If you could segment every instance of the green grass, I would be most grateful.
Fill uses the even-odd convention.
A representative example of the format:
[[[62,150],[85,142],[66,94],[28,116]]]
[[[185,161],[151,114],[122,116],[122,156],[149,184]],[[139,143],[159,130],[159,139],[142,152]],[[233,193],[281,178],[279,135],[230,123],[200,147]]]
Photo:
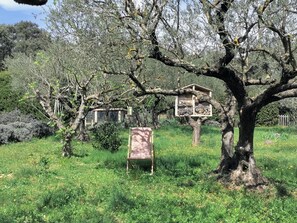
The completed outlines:
[[[218,165],[220,154],[220,129],[208,127],[202,129],[202,143],[197,147],[191,147],[191,131],[190,127],[171,125],[154,131],[154,136],[156,156],[156,173],[151,177],[148,170],[137,168],[132,170],[126,175],[126,162],[128,131],[122,131],[123,144],[120,150],[116,153],[94,150],[90,143],[75,143],[75,156],[71,158],[62,158],[60,149],[61,145],[55,137],[28,142],[0,146],[0,223],[23,222],[137,222],[224,222],[228,223],[247,222],[296,222],[297,214],[297,181],[297,137],[295,129],[281,128],[257,128],[255,135],[255,155],[259,166],[272,183],[272,187],[261,193],[244,189],[234,190],[225,188],[212,177],[208,173]]]

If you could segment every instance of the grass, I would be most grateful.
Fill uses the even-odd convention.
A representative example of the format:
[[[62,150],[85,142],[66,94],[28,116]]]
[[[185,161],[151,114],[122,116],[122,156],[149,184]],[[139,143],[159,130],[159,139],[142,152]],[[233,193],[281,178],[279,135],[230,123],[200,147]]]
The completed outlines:
[[[75,156],[71,158],[62,158],[60,150],[61,145],[55,137],[44,139],[36,139],[30,142],[5,145],[0,147],[0,222],[115,222],[210,222],[295,222],[297,217],[297,181],[297,153],[296,141],[297,137],[295,129],[283,128],[257,128],[255,136],[255,154],[258,166],[262,169],[265,176],[269,178],[273,186],[262,193],[243,190],[232,190],[224,187],[207,174],[218,165],[220,154],[220,130],[216,128],[204,127],[202,131],[202,143],[197,147],[191,147],[191,131],[190,127],[171,125],[154,131],[157,170],[153,176],[149,176],[149,171],[138,168],[131,170],[129,175],[125,174],[128,132],[123,130],[122,135],[124,142],[120,150],[115,153],[104,151],[94,150],[90,143],[75,143]]]

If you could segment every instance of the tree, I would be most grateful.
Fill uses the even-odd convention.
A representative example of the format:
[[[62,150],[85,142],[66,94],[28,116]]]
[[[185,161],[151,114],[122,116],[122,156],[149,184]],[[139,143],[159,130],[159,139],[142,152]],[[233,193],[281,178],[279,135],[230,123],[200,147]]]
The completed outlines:
[[[12,78],[10,74],[6,71],[2,71],[0,74],[0,112],[10,112],[16,110],[20,111],[23,115],[28,114],[39,120],[47,120],[45,115],[42,111],[42,108],[41,108],[36,100],[26,100],[23,96],[24,92],[19,89],[16,89],[12,88]]]
[[[0,25],[0,43],[1,41],[0,50],[0,70],[3,70],[4,68],[4,59],[12,54],[12,50],[14,46],[13,38],[12,37],[11,33],[12,27],[10,26],[6,26]]]
[[[12,91],[11,84],[11,78],[9,74],[5,71],[1,71],[3,72],[0,72],[0,87],[1,85],[0,94],[0,112],[6,111],[8,112],[13,110],[17,108],[17,102],[20,97],[16,92]]]
[[[16,87],[23,88],[28,92],[29,96],[34,96],[39,102],[50,119],[57,127],[62,135],[63,141],[62,155],[67,157],[71,156],[73,152],[71,144],[73,137],[79,129],[81,123],[88,112],[99,104],[110,103],[109,98],[107,94],[115,89],[106,82],[104,80],[103,76],[89,51],[84,50],[75,45],[73,46],[62,43],[60,44],[56,43],[45,52],[40,52],[35,59],[22,54],[14,57],[7,62],[8,70],[12,75]]]
[[[34,55],[40,50],[46,49],[50,41],[50,39],[46,31],[39,28],[38,25],[31,22],[22,21],[13,25],[0,25],[0,39],[1,43],[0,48],[0,69],[4,70],[4,60],[9,57],[13,56],[14,53],[24,53],[28,55]]]
[[[295,44],[296,14],[295,10],[297,2],[288,0],[280,1],[267,0],[263,1],[237,1],[229,0],[207,1],[138,1],[126,0],[123,4],[111,2],[99,3],[98,7],[109,8],[109,13],[116,17],[126,29],[130,36],[137,44],[138,58],[152,59],[161,62],[172,69],[179,68],[196,75],[215,78],[223,81],[236,100],[239,117],[239,138],[233,155],[221,163],[222,174],[228,181],[252,187],[264,185],[267,181],[257,167],[254,155],[254,132],[257,114],[261,108],[270,103],[289,97],[296,97],[297,87],[295,82],[297,71],[295,56]],[[144,89],[143,87],[139,89],[145,93],[162,93],[161,89]],[[209,53],[216,56],[210,59],[203,57]],[[231,141],[227,140],[222,142],[230,146]]]
[[[45,50],[50,42],[50,38],[48,33],[44,30],[39,28],[37,24],[27,21],[22,21],[13,25],[14,32],[12,34],[14,37],[14,47],[12,53],[20,53],[18,52],[24,53],[27,55],[35,55],[38,51],[43,50]]]
[[[125,93],[128,85],[126,75],[123,80],[122,75],[114,75],[108,72],[113,70],[117,67],[130,67],[125,58],[128,47],[123,44],[123,36],[113,33],[112,37],[108,34],[107,30],[114,25],[112,18],[108,21],[102,19],[100,12],[96,17],[89,7],[84,7],[84,2],[78,1],[68,1],[64,0],[62,4],[56,5],[51,9],[48,17],[53,40],[51,45],[44,51],[39,52],[35,58],[24,55],[19,55],[8,61],[7,65],[17,87],[21,86],[38,100],[49,117],[58,128],[62,134],[64,143],[62,151],[63,156],[70,156],[73,154],[71,143],[74,136],[81,128],[85,116],[90,110],[99,106],[105,106],[110,107],[111,103],[119,101]],[[122,53],[114,54],[115,49],[124,49]]]

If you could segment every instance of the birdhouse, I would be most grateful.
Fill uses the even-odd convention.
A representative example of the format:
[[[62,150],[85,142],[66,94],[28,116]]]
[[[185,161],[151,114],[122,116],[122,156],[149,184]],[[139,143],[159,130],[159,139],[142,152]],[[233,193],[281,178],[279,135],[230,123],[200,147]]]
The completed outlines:
[[[210,98],[212,95],[212,93],[210,89],[209,89],[195,84],[191,84],[182,88],[183,89],[187,89],[192,90],[196,92],[196,94],[191,93],[187,93],[176,97],[175,108],[175,116],[180,117],[188,116],[195,117],[205,117],[212,116],[212,106],[210,103],[206,102],[200,102],[199,99],[199,95],[208,95]]]

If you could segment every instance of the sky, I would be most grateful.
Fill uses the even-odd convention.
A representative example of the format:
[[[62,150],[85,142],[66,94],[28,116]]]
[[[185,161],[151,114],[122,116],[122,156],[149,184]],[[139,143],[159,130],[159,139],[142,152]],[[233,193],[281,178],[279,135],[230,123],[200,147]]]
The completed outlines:
[[[21,21],[30,21],[39,25],[40,28],[46,28],[45,21],[46,14],[45,11],[46,10],[48,5],[52,4],[53,0],[50,0],[47,4],[47,6],[32,6],[21,4],[16,3],[12,0],[0,0],[0,24],[13,24],[17,23]]]
[[[0,24],[15,24],[21,21],[30,21],[39,25],[40,28],[46,28],[45,19],[46,15],[45,10],[46,10],[48,6],[52,5],[54,0],[48,0],[48,3],[44,6],[31,6],[17,3],[12,0],[0,0]],[[142,3],[143,0],[134,0],[136,5],[140,7],[141,7]]]

